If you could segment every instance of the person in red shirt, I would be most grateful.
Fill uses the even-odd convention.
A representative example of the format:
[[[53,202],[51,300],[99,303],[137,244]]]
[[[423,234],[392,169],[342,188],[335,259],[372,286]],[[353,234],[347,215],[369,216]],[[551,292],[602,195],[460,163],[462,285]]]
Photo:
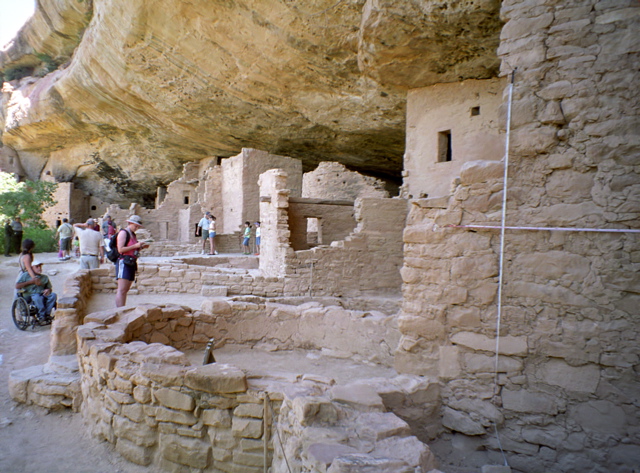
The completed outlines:
[[[137,268],[137,260],[139,255],[139,251],[150,246],[143,242],[138,242],[135,232],[142,227],[142,223],[141,218],[137,215],[133,215],[127,220],[128,226],[120,231],[117,237],[117,248],[120,256],[115,264],[117,284],[116,301],[116,307],[121,307],[126,305],[127,295],[136,276]]]

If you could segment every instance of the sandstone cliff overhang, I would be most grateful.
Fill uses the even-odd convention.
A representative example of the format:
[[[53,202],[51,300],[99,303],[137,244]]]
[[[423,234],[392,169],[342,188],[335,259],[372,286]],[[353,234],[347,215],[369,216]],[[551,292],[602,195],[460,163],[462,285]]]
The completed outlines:
[[[179,177],[182,163],[210,156],[232,156],[245,146],[302,159],[306,171],[322,160],[338,161],[362,172],[399,180],[404,149],[406,90],[436,83],[497,76],[499,63],[496,53],[501,26],[498,0],[463,1],[321,0],[294,2],[259,0],[207,2],[128,0],[61,1],[41,0],[37,12],[0,57],[0,68],[7,79],[15,79],[3,87],[2,144],[17,151],[24,168],[31,179],[47,172],[59,181],[74,181],[77,186],[114,202],[124,193],[130,199],[154,194],[156,186]]]

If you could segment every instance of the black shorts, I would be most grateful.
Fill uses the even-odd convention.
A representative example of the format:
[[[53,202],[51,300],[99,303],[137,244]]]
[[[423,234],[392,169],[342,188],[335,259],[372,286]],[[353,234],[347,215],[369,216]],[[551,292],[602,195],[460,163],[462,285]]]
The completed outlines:
[[[61,238],[60,243],[60,249],[63,251],[70,251],[71,249],[71,237],[67,238]]]
[[[132,266],[124,264],[123,259],[118,259],[115,265],[116,275],[116,279],[125,279],[131,281],[135,281],[137,266]]]

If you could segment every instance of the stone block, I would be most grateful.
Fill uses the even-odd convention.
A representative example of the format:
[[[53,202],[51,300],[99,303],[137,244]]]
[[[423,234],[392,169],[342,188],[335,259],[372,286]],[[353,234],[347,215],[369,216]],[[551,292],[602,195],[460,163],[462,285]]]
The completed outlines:
[[[336,458],[331,464],[326,473],[412,473],[416,470],[405,462],[401,460],[388,458],[375,458],[369,455],[358,453],[360,454],[352,454],[344,455]]]
[[[196,424],[191,427],[177,427],[175,431],[178,435],[186,437],[199,438],[203,438],[206,433],[205,429],[202,424]]]
[[[215,461],[222,462],[230,462],[233,456],[233,451],[225,448],[212,447],[211,451],[212,457]]]
[[[261,419],[263,418],[264,408],[263,404],[245,403],[237,406],[233,411],[233,415],[239,417],[249,417]]]
[[[538,413],[552,415],[557,414],[558,408],[555,399],[551,396],[540,393],[528,392],[524,390],[514,391],[507,389],[503,389],[502,396],[503,407],[508,410],[525,413]]]
[[[133,390],[133,397],[138,403],[145,404],[149,403],[151,400],[151,389],[146,386],[137,385]]]
[[[186,367],[167,364],[155,363],[143,363],[140,368],[140,373],[142,376],[160,384],[178,387],[183,385],[185,369]]]
[[[116,442],[116,451],[127,460],[136,464],[146,466],[150,464],[153,458],[153,449],[138,445],[123,438],[118,438]]]
[[[245,438],[240,439],[239,448],[244,452],[263,452],[264,446],[264,441],[262,440],[251,439]],[[268,448],[270,451],[273,447],[273,445],[269,445]]]
[[[416,469],[421,468],[421,471],[428,471],[436,467],[436,461],[435,457],[427,445],[421,442],[414,436],[408,437],[391,437],[377,442],[374,449],[369,455],[378,458],[393,458],[400,459]]]
[[[336,402],[347,404],[358,409],[364,410],[383,411],[384,406],[381,398],[373,388],[367,385],[354,383],[347,385],[342,385],[334,386],[330,391],[331,399]]]
[[[185,374],[185,384],[194,389],[210,393],[231,393],[246,392],[247,388],[246,377],[243,371],[231,365],[217,363],[202,366],[189,370]]]
[[[486,351],[495,353],[496,346],[496,342],[495,338],[490,338],[484,335],[472,332],[458,332],[451,337],[451,341],[455,344],[463,346],[479,351]],[[505,355],[516,355],[523,356],[527,354],[528,350],[527,338],[523,336],[518,337],[508,336],[500,337],[499,348],[499,353]]]
[[[337,457],[346,455],[359,453],[357,449],[348,445],[332,443],[333,444],[325,443],[315,443],[308,446],[306,453],[315,463],[319,463],[325,467],[329,466],[334,460]]]
[[[251,466],[255,467],[264,466],[265,460],[269,463],[269,458],[265,459],[263,453],[249,453],[245,452],[235,451],[233,454],[233,463],[240,465]]]
[[[409,436],[411,431],[409,425],[403,420],[398,417],[392,412],[384,413],[372,412],[374,413],[366,413],[361,415],[356,418],[356,430],[360,439],[370,440],[376,442],[387,438],[396,436],[401,437],[405,437]]]
[[[218,428],[231,428],[231,415],[229,409],[207,409],[202,411],[201,418],[202,422],[206,425]]]
[[[439,375],[444,379],[453,379],[460,375],[461,369],[459,358],[459,348],[454,346],[441,346],[439,349],[440,353],[438,365]]]
[[[467,372],[474,373],[494,373],[496,368],[495,356],[490,356],[474,353],[465,353],[463,356],[463,361]],[[516,358],[503,356],[498,356],[498,372],[505,373],[514,373],[522,371],[524,365],[522,360]]]
[[[292,402],[292,410],[296,417],[296,419],[302,426],[310,425],[315,422],[335,422],[337,419],[337,409],[328,400],[320,398],[316,396],[297,396]]]
[[[132,394],[133,390],[133,383],[130,381],[122,378],[118,376],[116,376],[113,380],[113,384],[115,388],[116,389],[120,392],[128,394]]]
[[[232,429],[231,429],[235,436],[239,437],[250,438],[261,438],[262,434],[263,423],[262,420],[253,419],[236,417],[232,421]]]
[[[187,394],[178,391],[174,389],[164,388],[153,390],[153,397],[162,405],[169,408],[190,411],[194,409],[195,405],[195,401],[193,397]]]
[[[197,418],[190,412],[159,407],[156,413],[156,419],[160,422],[170,422],[178,424],[187,425],[191,426],[197,423]]]
[[[583,393],[594,393],[600,381],[600,367],[596,365],[592,364],[576,367],[571,366],[560,360],[553,360],[553,359],[539,367],[536,376],[541,382],[562,387],[566,390]]]
[[[526,441],[532,444],[544,445],[555,449],[562,445],[567,436],[567,432],[562,427],[553,425],[542,427],[526,427],[522,429],[522,438]]]
[[[221,299],[208,299],[204,300],[200,306],[200,310],[206,314],[217,315],[231,315],[231,306],[227,300]]]
[[[232,451],[236,449],[242,439],[238,438],[229,430],[220,430],[211,426],[208,430],[209,436],[213,445],[216,447],[227,450]]]
[[[142,407],[140,404],[133,404],[123,405],[120,411],[120,414],[126,417],[132,421],[138,423],[143,422],[146,416]]]
[[[444,410],[442,423],[446,427],[455,432],[463,433],[470,436],[477,435],[482,435],[486,433],[485,429],[480,422],[473,420],[468,413],[445,407]]]
[[[131,395],[112,390],[106,390],[105,392],[106,396],[110,398],[114,401],[119,404],[131,404],[135,402],[135,401]]]
[[[12,399],[18,402],[26,403],[28,398],[28,388],[30,380],[38,377],[43,374],[43,366],[34,366],[19,370],[15,370],[10,373],[8,385],[9,385],[9,393]]]
[[[609,401],[601,400],[595,400],[582,403],[570,409],[571,418],[586,431],[590,431],[608,434],[615,434],[623,431],[627,422],[626,417],[622,408]]]
[[[162,453],[162,457],[169,461],[194,468],[198,468],[203,469],[208,467],[210,463],[211,450],[211,446],[199,439],[187,438],[171,434],[160,434],[160,449]]]
[[[156,444],[156,431],[145,424],[131,421],[130,419],[117,415],[113,416],[113,430],[116,437],[125,439],[139,446],[150,447]]]
[[[450,407],[458,411],[462,411],[470,415],[473,415],[475,419],[486,425],[488,420],[496,424],[501,424],[504,419],[499,409],[491,402],[480,399],[465,397],[447,399]]]
[[[201,295],[205,297],[227,297],[228,287],[224,286],[202,285]]]

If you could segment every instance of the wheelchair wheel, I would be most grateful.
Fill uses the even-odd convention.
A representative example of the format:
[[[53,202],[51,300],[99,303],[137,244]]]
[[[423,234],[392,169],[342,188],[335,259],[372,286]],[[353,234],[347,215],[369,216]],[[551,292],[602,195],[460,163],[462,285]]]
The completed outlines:
[[[14,323],[19,330],[26,330],[32,323],[32,317],[30,313],[29,307],[26,301],[22,298],[18,298],[14,300],[12,307],[12,316]]]

